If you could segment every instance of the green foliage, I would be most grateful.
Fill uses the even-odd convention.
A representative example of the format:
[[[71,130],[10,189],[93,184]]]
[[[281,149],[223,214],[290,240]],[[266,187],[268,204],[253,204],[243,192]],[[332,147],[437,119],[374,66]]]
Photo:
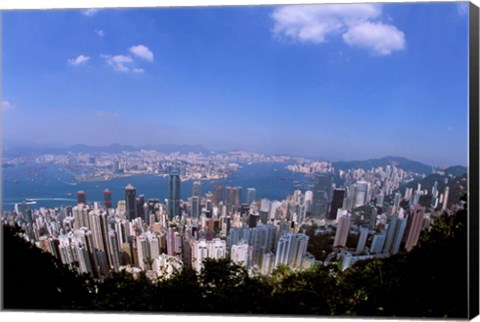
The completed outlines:
[[[215,260],[207,259],[200,274],[188,269],[175,273],[172,277],[151,281],[144,274],[136,279],[124,272],[110,274],[102,282],[94,281],[87,276],[73,273],[46,254],[32,246],[5,229],[5,270],[4,307],[8,309],[83,309],[109,311],[242,313],[271,314],[329,315],[466,318],[467,288],[466,272],[467,262],[467,210],[462,210],[450,217],[446,214],[436,218],[431,230],[424,233],[418,245],[410,253],[401,253],[386,259],[378,259],[359,262],[344,272],[336,265],[327,266],[317,265],[308,270],[296,271],[280,264],[270,276],[249,276],[244,268],[226,259]]]
[[[322,234],[315,234],[315,230],[319,227],[315,224],[311,225],[308,225],[304,227],[305,234],[309,237],[309,239],[307,247],[307,251],[313,255],[316,260],[320,260],[322,261],[326,259],[327,255],[333,251],[333,243],[334,233]]]
[[[16,309],[20,310],[31,309],[56,310],[69,309],[82,310],[91,308],[89,299],[95,287],[95,283],[90,276],[76,273],[71,271],[57,259],[49,254],[44,252],[20,236],[22,233],[19,228],[2,225],[4,274],[3,281],[4,300],[3,305],[5,309]]]
[[[437,183],[437,187],[441,194],[444,192],[446,187],[449,186],[449,204],[456,204],[460,202],[462,195],[467,187],[467,175],[464,171],[464,174],[451,178],[446,175],[442,175],[437,173],[429,175],[424,178],[414,180],[406,184],[400,186],[400,187],[397,191],[404,195],[406,188],[411,188],[415,190],[419,183],[423,189],[427,189],[430,193],[436,181]],[[448,182],[446,185],[443,181],[448,178]]]

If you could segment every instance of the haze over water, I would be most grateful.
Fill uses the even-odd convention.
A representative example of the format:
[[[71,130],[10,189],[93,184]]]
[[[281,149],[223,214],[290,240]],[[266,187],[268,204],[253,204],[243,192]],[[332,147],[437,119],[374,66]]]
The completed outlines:
[[[54,165],[24,165],[4,169],[3,200],[5,210],[12,210],[14,203],[19,203],[28,198],[38,202],[30,207],[48,207],[71,206],[76,204],[76,194],[80,189],[86,192],[88,202],[98,201],[103,204],[103,189],[109,189],[112,193],[112,200],[116,208],[117,201],[125,199],[125,186],[130,183],[136,188],[137,196],[143,194],[146,199],[156,198],[162,201],[168,197],[168,177],[164,177],[152,175],[142,175],[112,179],[107,181],[87,182],[77,182],[72,174],[67,173]],[[285,169],[286,163],[258,163],[249,165],[244,164],[232,177],[215,181],[211,180],[201,182],[202,196],[209,191],[214,193],[216,182],[224,186],[242,186],[242,202],[246,201],[246,189],[252,187],[256,189],[257,198],[264,198],[282,200],[293,193],[296,188],[293,181],[308,182],[308,177],[299,173],[294,173]],[[193,180],[181,182],[181,198],[185,200],[192,195],[192,188]],[[42,175],[32,178],[32,170],[43,168]]]

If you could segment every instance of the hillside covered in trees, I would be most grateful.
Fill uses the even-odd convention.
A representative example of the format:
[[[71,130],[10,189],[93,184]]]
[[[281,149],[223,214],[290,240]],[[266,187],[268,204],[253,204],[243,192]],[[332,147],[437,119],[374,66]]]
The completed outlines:
[[[295,272],[284,266],[278,267],[271,276],[250,277],[242,267],[227,260],[206,260],[201,274],[186,270],[177,273],[172,277],[152,281],[143,275],[136,279],[127,273],[113,273],[100,282],[71,271],[56,261],[54,257],[29,244],[19,236],[19,231],[8,226],[3,226],[4,264],[3,308],[7,310],[63,310],[215,313],[283,315],[288,314],[327,316],[334,315],[363,316],[461,318],[467,318],[467,210],[461,209],[454,216],[445,214],[437,218],[430,231],[424,233],[418,246],[408,253],[403,253],[381,260],[371,260],[357,263],[343,272],[338,265],[318,266],[306,271]]]

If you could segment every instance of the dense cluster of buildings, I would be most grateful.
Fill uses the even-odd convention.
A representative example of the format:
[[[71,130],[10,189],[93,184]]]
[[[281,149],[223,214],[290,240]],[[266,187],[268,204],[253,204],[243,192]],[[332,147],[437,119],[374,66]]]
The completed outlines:
[[[176,168],[182,180],[216,180],[228,177],[238,169],[240,163],[281,162],[298,159],[287,156],[271,156],[259,153],[238,151],[228,152],[163,152],[153,149],[143,149],[132,151],[127,150],[120,152],[74,152],[49,154],[45,153],[38,154],[32,153],[27,155],[4,157],[3,161],[5,165],[12,166],[29,163],[38,164],[55,164],[67,172],[73,174],[78,181],[101,181],[119,177],[125,177],[143,174],[169,175],[171,169]]]
[[[126,270],[134,273],[145,270],[152,277],[167,275],[186,266],[201,272],[204,258],[228,258],[247,269],[251,274],[270,274],[275,267],[286,265],[293,269],[304,269],[320,262],[307,252],[309,237],[301,231],[314,221],[321,226],[316,233],[330,236],[334,251],[321,263],[326,264],[341,259],[344,270],[358,260],[395,254],[404,249],[409,252],[417,243],[423,229],[427,228],[436,214],[434,210],[440,202],[446,210],[448,203],[448,186],[440,195],[436,184],[431,191],[406,189],[405,194],[393,193],[406,174],[401,169],[389,167],[367,171],[358,169],[339,173],[345,184],[337,188],[331,173],[316,174],[313,191],[296,191],[282,201],[257,198],[256,188],[247,188],[216,185],[215,191],[202,194],[200,181],[194,181],[191,197],[186,200],[180,198],[181,185],[180,172],[173,168],[169,175],[169,194],[165,202],[155,199],[145,200],[144,195],[138,195],[135,187],[130,184],[125,187],[125,196],[113,206],[111,191],[105,189],[103,202],[89,202],[84,191],[77,192],[77,205],[50,209],[29,209],[26,203],[15,205],[14,211],[4,213],[3,220],[9,224],[17,223],[24,229],[26,238],[65,263],[99,279],[110,271]],[[364,207],[360,220],[355,219],[358,207]],[[385,202],[385,196],[393,196],[392,202]],[[349,237],[356,242],[349,246]]]

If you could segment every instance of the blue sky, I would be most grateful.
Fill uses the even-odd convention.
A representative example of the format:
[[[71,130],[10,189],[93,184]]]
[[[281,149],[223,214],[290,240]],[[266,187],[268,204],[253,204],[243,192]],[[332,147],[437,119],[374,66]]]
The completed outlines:
[[[116,143],[139,145],[157,143],[202,144],[211,149],[241,149],[269,153],[282,153],[310,156],[332,160],[366,159],[391,155],[398,155],[440,166],[467,163],[468,137],[468,14],[461,5],[453,3],[404,3],[396,4],[319,5],[315,6],[271,6],[147,9],[41,10],[3,12],[3,93],[2,97],[3,135],[5,142],[16,144],[33,143],[67,145],[82,143],[97,145]]]

